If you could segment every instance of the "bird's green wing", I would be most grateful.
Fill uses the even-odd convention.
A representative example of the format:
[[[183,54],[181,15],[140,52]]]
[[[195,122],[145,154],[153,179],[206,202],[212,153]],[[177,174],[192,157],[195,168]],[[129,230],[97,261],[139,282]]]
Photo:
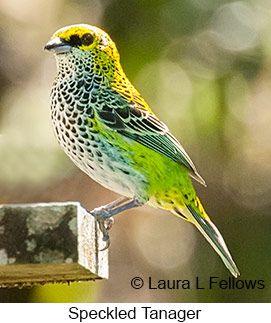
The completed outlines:
[[[98,111],[99,118],[110,128],[127,137],[134,140],[143,145],[157,152],[158,152],[174,161],[185,166],[192,177],[205,186],[206,186],[204,179],[198,173],[192,161],[179,142],[170,132],[167,126],[154,115],[154,114],[138,105],[136,101],[122,101],[120,106],[120,104],[114,106],[104,104],[101,110]]]

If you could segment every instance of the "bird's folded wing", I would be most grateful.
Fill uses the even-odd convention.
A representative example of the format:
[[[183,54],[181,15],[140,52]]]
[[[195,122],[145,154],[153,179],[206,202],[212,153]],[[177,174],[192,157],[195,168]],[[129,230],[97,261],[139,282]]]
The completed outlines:
[[[148,110],[143,109],[142,107],[137,105],[135,101],[125,102],[122,101],[122,105],[115,108],[110,108],[109,105],[105,105],[98,113],[99,117],[108,127],[129,138],[157,152],[186,167],[191,177],[195,179],[203,185],[206,186],[204,179],[198,173],[192,161],[179,142],[170,132],[167,126]]]

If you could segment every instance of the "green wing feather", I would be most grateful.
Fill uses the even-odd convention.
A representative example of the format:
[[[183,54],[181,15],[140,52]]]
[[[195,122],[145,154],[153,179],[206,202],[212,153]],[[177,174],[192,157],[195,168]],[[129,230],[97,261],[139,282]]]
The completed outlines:
[[[99,118],[110,128],[127,137],[157,152],[186,167],[191,177],[195,179],[203,185],[206,186],[204,179],[198,173],[192,161],[179,142],[170,132],[167,126],[148,110],[143,108],[141,104],[137,104],[137,100],[129,101],[122,97],[119,97],[117,107],[114,108],[112,104],[104,104],[101,110],[98,111]]]

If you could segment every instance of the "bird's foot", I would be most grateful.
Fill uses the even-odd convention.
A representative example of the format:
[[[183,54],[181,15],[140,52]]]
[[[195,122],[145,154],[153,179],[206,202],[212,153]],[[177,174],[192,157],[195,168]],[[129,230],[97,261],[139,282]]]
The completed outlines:
[[[94,216],[98,223],[100,231],[101,231],[103,236],[103,241],[105,242],[105,246],[99,251],[103,251],[109,248],[110,244],[110,238],[109,233],[108,231],[112,228],[114,221],[114,220],[110,215],[110,214],[109,210],[105,207],[98,207],[100,208],[95,208],[94,210],[90,212],[92,216]]]
[[[103,242],[104,240],[106,244],[105,247],[100,251],[104,250],[108,249],[108,248],[110,244],[110,239],[108,231],[110,230],[113,224],[113,220],[112,216],[124,211],[144,204],[143,202],[139,202],[139,201],[135,199],[131,201],[127,202],[130,199],[126,197],[121,197],[121,198],[106,205],[98,208],[96,208],[92,211],[88,212],[93,216],[94,216],[97,221],[99,225],[99,227],[103,235]]]

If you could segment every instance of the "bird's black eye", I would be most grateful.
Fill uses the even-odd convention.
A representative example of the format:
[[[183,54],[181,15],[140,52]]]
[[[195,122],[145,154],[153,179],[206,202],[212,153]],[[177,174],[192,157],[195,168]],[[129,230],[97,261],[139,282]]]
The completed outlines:
[[[88,46],[92,44],[94,39],[92,35],[89,33],[84,34],[81,38],[81,41],[82,45]]]

